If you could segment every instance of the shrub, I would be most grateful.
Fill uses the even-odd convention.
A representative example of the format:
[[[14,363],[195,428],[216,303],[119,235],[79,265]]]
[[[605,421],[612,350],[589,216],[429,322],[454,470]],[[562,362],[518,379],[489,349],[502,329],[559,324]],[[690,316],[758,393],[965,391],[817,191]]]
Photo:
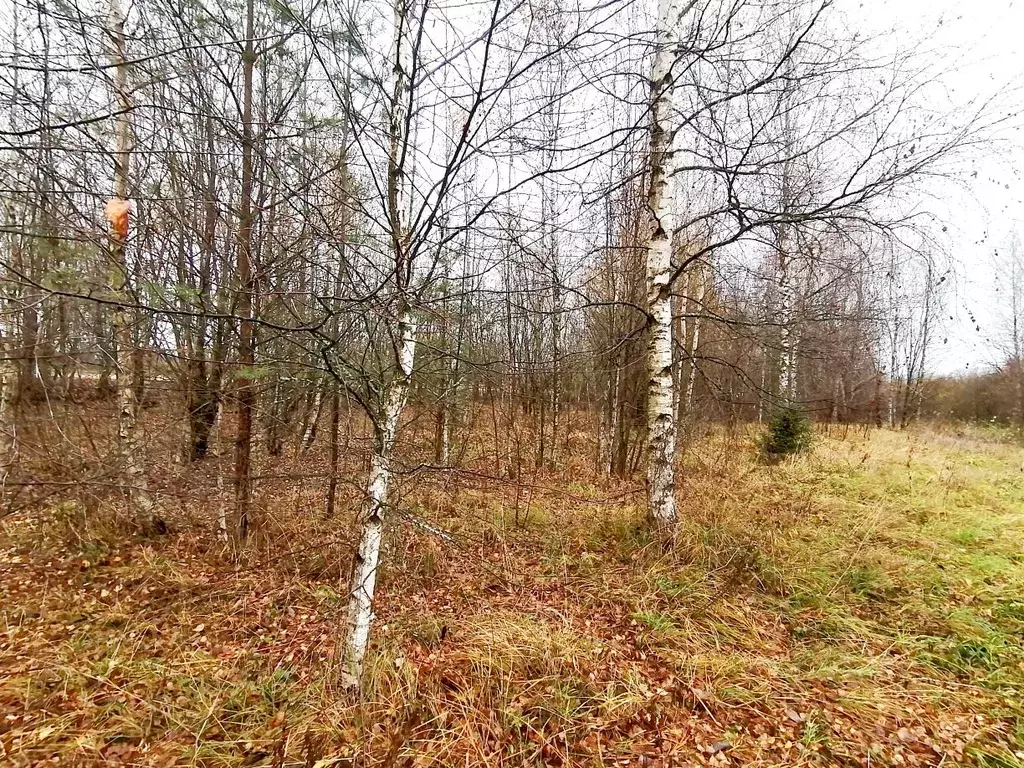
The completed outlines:
[[[792,407],[785,407],[776,411],[760,441],[761,451],[769,458],[776,458],[806,452],[812,445],[813,429],[810,419],[802,410]]]

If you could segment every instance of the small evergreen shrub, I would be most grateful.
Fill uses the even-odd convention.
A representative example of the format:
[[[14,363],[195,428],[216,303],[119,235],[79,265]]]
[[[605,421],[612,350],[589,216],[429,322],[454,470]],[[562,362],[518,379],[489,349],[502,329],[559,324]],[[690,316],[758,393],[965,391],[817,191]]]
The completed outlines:
[[[767,431],[760,440],[761,450],[767,458],[774,459],[805,452],[810,449],[813,437],[812,423],[806,414],[798,408],[786,407],[776,411],[768,425]]]

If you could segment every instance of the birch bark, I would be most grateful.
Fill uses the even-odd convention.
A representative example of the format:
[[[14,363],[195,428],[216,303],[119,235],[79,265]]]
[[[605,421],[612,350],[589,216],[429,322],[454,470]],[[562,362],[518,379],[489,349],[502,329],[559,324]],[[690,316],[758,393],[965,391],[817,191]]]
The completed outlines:
[[[778,383],[779,401],[785,407],[790,406],[793,396],[793,368],[794,358],[792,325],[793,305],[793,288],[791,283],[789,246],[786,225],[781,225],[778,234],[777,246],[779,255],[779,270],[778,283],[780,332],[779,343],[779,379]]]
[[[674,220],[673,172],[674,168],[673,131],[670,126],[673,109],[672,67],[676,56],[677,28],[685,14],[694,6],[695,2],[683,3],[678,0],[658,0],[658,46],[653,65],[651,103],[652,116],[650,185],[648,192],[648,203],[652,216],[651,233],[646,252],[648,313],[648,346],[647,355],[648,391],[646,416],[648,469],[647,482],[649,517],[656,528],[667,530],[676,522],[674,465],[675,453],[675,416],[673,409],[671,274],[671,248]]]
[[[373,602],[383,534],[384,521],[392,478],[391,463],[399,419],[406,402],[412,375],[416,343],[416,326],[410,311],[405,309],[398,324],[401,342],[399,370],[387,389],[381,414],[374,426],[372,455],[364,505],[362,511],[362,530],[353,568],[348,607],[348,629],[345,649],[344,682],[349,686],[358,687],[373,619]]]
[[[301,440],[301,450],[304,454],[311,448],[315,438],[321,410],[325,385],[324,382],[317,381],[314,396],[309,415]]]
[[[254,178],[253,85],[256,56],[254,44],[255,13],[253,0],[247,0],[245,7],[245,45],[242,57],[243,92],[242,97],[241,167],[241,195],[236,236],[236,266],[239,291],[236,311],[239,316],[238,369],[236,374],[237,412],[235,447],[234,492],[235,502],[233,535],[239,545],[247,539],[250,525],[252,432],[256,395],[253,377],[255,363],[256,345],[254,314],[256,283],[253,270],[253,198]]]
[[[397,0],[395,6],[395,34],[392,52],[392,75],[388,122],[389,140],[387,190],[387,205],[394,261],[395,317],[394,334],[395,370],[379,393],[377,413],[373,414],[373,442],[365,499],[361,513],[360,539],[354,561],[348,601],[347,631],[343,656],[343,684],[354,689],[359,686],[374,616],[373,603],[386,514],[393,477],[391,466],[399,420],[407,400],[412,376],[417,339],[417,328],[410,300],[411,284],[416,271],[410,255],[406,194],[407,176],[403,163],[409,140],[407,113],[412,63],[409,26],[412,15],[411,4],[406,0]]]
[[[129,211],[128,193],[131,152],[131,132],[130,119],[131,99],[128,86],[125,47],[124,18],[119,0],[111,0],[109,11],[110,32],[114,65],[114,89],[118,112],[115,122],[115,156],[112,200],[108,202],[106,211],[110,226],[109,251],[113,269],[113,287],[117,300],[112,315],[112,321],[116,343],[116,376],[118,396],[118,446],[130,502],[140,529],[145,533],[151,533],[157,524],[144,470],[143,446],[137,420],[139,407],[134,377],[138,369],[133,358],[132,320],[127,305],[129,298],[129,272],[125,253]]]

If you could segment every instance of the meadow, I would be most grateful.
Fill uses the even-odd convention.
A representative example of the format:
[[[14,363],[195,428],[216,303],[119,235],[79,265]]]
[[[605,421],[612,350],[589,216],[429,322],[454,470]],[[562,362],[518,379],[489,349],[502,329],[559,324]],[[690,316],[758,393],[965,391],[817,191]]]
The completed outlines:
[[[770,465],[759,460],[752,432],[731,436],[714,429],[690,442],[679,463],[681,525],[672,542],[650,539],[637,485],[595,479],[581,465],[501,488],[458,474],[444,484],[407,488],[392,519],[376,606],[377,628],[362,692],[355,697],[340,686],[335,650],[343,632],[350,521],[311,515],[301,487],[276,489],[274,526],[251,551],[231,557],[206,523],[183,514],[167,537],[129,541],[105,514],[58,503],[42,514],[7,517],[0,532],[0,763],[5,765],[284,766],[813,766],[1024,766],[1024,451],[1009,433],[975,427],[923,426],[899,432],[848,427],[820,431],[812,453]]]

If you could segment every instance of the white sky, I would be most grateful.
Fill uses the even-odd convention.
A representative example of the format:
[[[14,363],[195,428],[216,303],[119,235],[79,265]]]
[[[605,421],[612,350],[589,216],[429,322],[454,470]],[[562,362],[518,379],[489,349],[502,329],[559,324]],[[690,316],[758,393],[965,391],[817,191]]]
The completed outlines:
[[[994,287],[993,249],[1005,247],[1009,232],[1016,227],[1024,236],[1024,116],[1000,132],[1001,140],[964,170],[960,184],[952,182],[942,185],[939,214],[948,219],[947,247],[957,276],[945,299],[945,326],[932,354],[930,369],[943,373],[986,369],[999,360],[1000,314]],[[1014,111],[1024,102],[1024,0],[865,0],[856,8],[848,7],[848,15],[863,19],[875,29],[892,29],[901,46],[923,39],[947,71],[941,80],[954,100],[967,100],[979,94],[1003,93],[1007,112]]]

